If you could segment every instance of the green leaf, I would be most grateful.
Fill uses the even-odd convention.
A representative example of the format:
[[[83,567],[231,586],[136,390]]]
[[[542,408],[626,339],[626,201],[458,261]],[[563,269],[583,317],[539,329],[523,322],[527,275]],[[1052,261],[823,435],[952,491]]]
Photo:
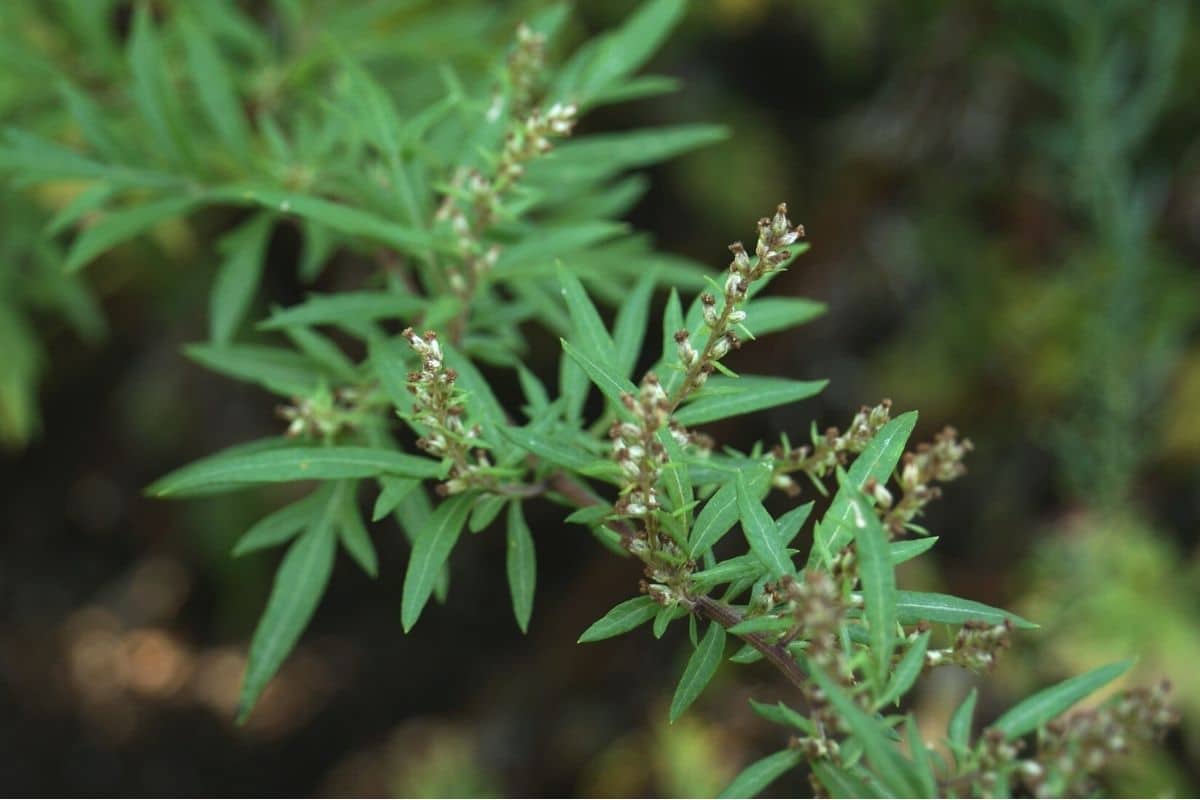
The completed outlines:
[[[339,505],[331,493],[323,509],[304,534],[291,545],[277,572],[265,612],[259,622],[251,643],[237,714],[239,724],[245,721],[261,693],[292,649],[307,626],[324,592],[333,567],[336,548],[335,520]]]
[[[736,481],[738,508],[745,537],[752,551],[770,571],[771,576],[776,578],[786,575],[795,574],[795,568],[779,536],[775,523],[751,488],[744,473],[739,471]]]
[[[469,518],[468,529],[471,533],[479,533],[488,527],[496,518],[508,500],[502,495],[487,494],[480,498],[473,507]]]
[[[148,4],[142,3],[136,7],[127,50],[127,56],[132,76],[131,93],[138,111],[145,122],[157,151],[177,161],[183,159],[187,132],[180,124],[177,95],[168,82],[169,76],[159,39],[153,23]]]
[[[619,307],[614,324],[613,339],[616,372],[623,377],[631,378],[642,350],[645,334],[649,324],[650,305],[656,281],[655,272],[650,270],[641,277]]]
[[[404,582],[402,598],[402,625],[406,634],[415,625],[433,590],[435,585],[464,526],[474,498],[470,493],[464,493],[452,497],[443,502],[434,512],[426,527],[420,531],[415,541]]]
[[[416,478],[435,478],[441,475],[441,465],[434,461],[393,451],[362,447],[334,446],[330,447],[293,447],[254,453],[220,453],[190,464],[159,479],[146,490],[150,495],[182,497],[216,487],[231,488],[246,484],[373,477],[382,474]]]
[[[566,354],[577,364],[581,367],[591,380],[621,413],[627,414],[621,401],[621,394],[631,394],[636,396],[637,390],[630,381],[617,375],[608,367],[582,352],[563,339],[561,344]]]
[[[698,697],[714,676],[721,662],[724,650],[726,635],[724,628],[717,623],[713,622],[688,661],[671,703],[669,717],[671,722],[676,721]]]
[[[752,578],[756,578],[763,574],[765,569],[762,563],[754,553],[746,553],[722,562],[708,569],[693,573],[692,578],[693,585],[699,589],[705,591],[723,583],[729,583]]]
[[[672,511],[683,527],[685,531],[690,528],[689,522],[691,514],[690,510],[694,503],[694,492],[683,450],[668,429],[664,428],[659,431],[658,437],[669,459],[662,470],[662,480],[666,487],[668,496],[673,506]]]
[[[512,442],[525,450],[554,465],[574,471],[579,471],[589,466],[596,458],[590,453],[572,446],[561,438],[528,428],[520,428],[509,426],[502,426],[499,431]]]
[[[849,770],[838,766],[829,761],[814,761],[811,766],[814,774],[832,798],[872,798],[882,796],[866,782]]]
[[[978,693],[973,687],[952,715],[948,727],[948,738],[952,746],[958,751],[964,751],[969,747],[972,724]]]
[[[292,326],[283,331],[296,348],[326,373],[338,381],[353,385],[359,380],[358,370],[337,344],[328,338],[305,326]]]
[[[375,578],[378,574],[378,557],[372,541],[361,517],[355,496],[354,486],[353,482],[341,481],[336,484],[338,492],[343,495],[342,508],[338,526],[342,545],[368,576]]]
[[[934,797],[938,796],[937,782],[930,759],[930,753],[921,737],[915,718],[910,713],[905,720],[905,729],[908,748],[912,758],[916,778],[920,786],[920,796],[927,797]]]
[[[1001,732],[1007,740],[1015,739],[1043,726],[1087,696],[1125,673],[1134,663],[1133,658],[1097,668],[1043,690],[1027,698],[1001,716],[990,727]]]
[[[684,0],[649,0],[628,17],[620,28],[597,39],[581,50],[563,69],[553,94],[556,99],[575,102],[586,106],[591,99],[633,73],[646,62],[659,47],[681,18],[685,9]]]
[[[880,697],[876,704],[876,708],[880,708],[894,702],[898,702],[912,687],[920,675],[924,667],[924,661],[930,638],[932,632],[926,631],[918,636],[916,640],[911,643],[893,672],[885,690]]]
[[[881,483],[886,483],[899,461],[905,445],[917,421],[917,413],[913,411],[903,414],[884,425],[851,466],[848,472],[848,488],[854,490],[861,490],[867,480],[872,478]],[[830,558],[844,547],[853,537],[853,514],[850,506],[851,490],[839,489],[823,519],[816,527],[814,545],[808,563],[812,567],[820,557]]]
[[[825,304],[806,299],[773,297],[753,301],[745,306],[746,318],[744,324],[756,337],[796,327],[822,315],[826,309]]]
[[[937,542],[939,537],[929,536],[917,539],[896,541],[889,544],[890,556],[893,564],[900,564],[915,558],[932,548]]]
[[[1035,629],[1039,626],[1012,613],[974,601],[938,593],[907,591],[898,591],[897,596],[897,608],[898,620],[903,624],[913,624],[924,621],[953,624],[960,624],[973,620],[996,624],[1010,619],[1017,628]]]
[[[717,798],[753,798],[786,772],[798,766],[803,760],[803,754],[797,749],[785,749],[754,762],[741,771],[725,789],[719,794]]]
[[[419,480],[407,478],[400,478],[388,475],[383,475],[378,478],[381,488],[380,493],[373,508],[372,517],[372,522],[378,522],[395,510],[408,494],[421,485]]]
[[[902,797],[915,797],[924,796],[913,766],[893,746],[889,738],[890,728],[880,720],[863,712],[841,686],[810,661],[808,667],[811,675],[828,697],[830,703],[840,715],[852,734],[861,745],[866,756],[883,786],[891,792]]]
[[[223,237],[219,245],[224,257],[216,275],[210,300],[210,338],[215,344],[223,345],[229,342],[248,312],[261,278],[266,250],[274,223],[269,214],[258,214],[233,232]]]
[[[515,500],[510,503],[507,521],[507,554],[506,567],[514,614],[521,632],[527,632],[532,609],[536,582],[536,557],[533,539],[523,514],[521,503]]]
[[[601,361],[611,370],[614,366],[610,361],[613,349],[613,342],[598,312],[579,279],[572,273],[560,266],[557,272],[562,294],[566,302],[574,331],[573,341],[582,351]]]
[[[558,146],[551,157],[530,163],[528,174],[531,184],[555,186],[565,184],[594,183],[603,181],[627,170],[648,166],[726,139],[729,130],[722,126],[703,124],[673,126],[661,126],[617,133],[594,134],[573,139]]]
[[[188,357],[211,370],[230,377],[259,385],[271,392],[288,397],[308,396],[314,393],[321,383],[322,370],[309,359],[293,350],[257,345],[227,345],[193,344],[186,347],[185,352]]]
[[[388,319],[409,320],[428,306],[428,300],[416,296],[384,291],[365,291],[334,294],[310,294],[305,301],[289,308],[274,311],[268,319],[257,326],[263,330],[273,330],[295,325],[320,325],[339,324],[349,321],[360,322]]]
[[[814,506],[814,501],[809,502],[796,507],[787,512],[776,520],[779,539],[785,547],[791,544],[809,517]]]
[[[678,378],[680,372],[666,373],[666,366],[670,364],[679,365],[678,349],[674,338],[676,333],[684,328],[684,322],[679,294],[676,289],[672,288],[663,314],[662,343],[662,351],[656,368],[660,373],[660,377],[667,375],[663,385],[669,388],[672,384],[672,379]]]
[[[875,686],[877,692],[882,689],[890,667],[895,640],[897,592],[895,583],[894,566],[891,561],[887,535],[869,502],[861,491],[854,491],[852,486],[842,487],[852,493],[851,498],[855,545],[864,604],[864,617],[868,625],[871,652],[874,659]]]
[[[429,251],[445,249],[444,243],[434,239],[426,230],[413,228],[356,207],[308,195],[272,189],[246,186],[230,186],[218,190],[217,195],[224,200],[232,203],[261,206],[283,213],[291,213],[320,223],[343,234],[362,237],[389,245],[406,254],[419,258]]]
[[[577,643],[595,642],[625,633],[654,618],[661,607],[649,596],[639,596],[625,601],[617,605],[589,627],[578,639]]]
[[[775,724],[796,729],[808,735],[817,735],[817,729],[813,722],[781,701],[773,705],[764,704],[751,699],[748,701],[756,713]]]
[[[702,390],[689,402],[676,412],[675,419],[681,424],[690,426],[710,422],[795,402],[816,395],[825,387],[828,381],[796,381],[787,379],[756,376],[744,376],[735,379],[717,376],[708,380]]]
[[[738,489],[736,479],[722,485],[707,501],[697,516],[691,534],[689,548],[689,556],[696,557],[717,543],[733,526],[739,520]],[[767,490],[771,477],[771,471],[764,466],[750,471],[750,476],[746,480],[751,493],[756,500]]]
[[[796,624],[795,619],[788,617],[766,616],[759,616],[746,619],[730,628],[729,633],[740,636],[746,634],[770,632],[782,632],[793,628]]]
[[[185,193],[133,206],[127,209],[107,213],[84,230],[75,240],[65,260],[64,269],[70,272],[79,269],[109,249],[138,235],[162,221],[184,215],[203,202],[205,198],[201,195]]]
[[[308,524],[324,504],[327,491],[325,486],[302,499],[277,510],[257,522],[238,540],[232,551],[232,556],[237,557],[285,543]]]
[[[217,51],[204,26],[196,22],[187,14],[182,14],[180,24],[191,80],[197,91],[200,106],[223,143],[235,153],[244,154],[248,149],[248,127],[227,66],[230,62]]]

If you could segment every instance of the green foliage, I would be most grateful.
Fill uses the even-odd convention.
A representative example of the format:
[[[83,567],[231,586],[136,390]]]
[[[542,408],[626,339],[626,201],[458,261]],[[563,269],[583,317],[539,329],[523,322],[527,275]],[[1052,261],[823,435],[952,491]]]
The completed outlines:
[[[340,546],[369,576],[395,574],[379,562],[357,495],[365,483],[379,485],[371,523],[394,517],[412,546],[403,582],[399,622],[406,633],[419,623],[431,597],[444,601],[464,528],[485,536],[504,512],[506,568],[515,620],[523,632],[531,622],[537,576],[536,534],[526,522],[525,505],[549,499],[571,508],[564,521],[587,526],[606,547],[641,563],[644,594],[622,602],[581,634],[580,643],[626,634],[650,621],[655,638],[688,617],[694,644],[668,712],[672,723],[696,703],[721,668],[729,636],[742,640],[732,662],[768,661],[793,684],[805,707],[755,706],[761,715],[793,733],[788,748],[748,766],[723,796],[751,795],[802,763],[832,796],[1007,795],[1026,787],[1073,785],[1045,775],[1065,767],[1047,757],[1018,758],[1009,740],[1064,722],[1061,714],[1128,666],[1104,667],[1027,698],[972,742],[973,693],[949,722],[950,765],[919,738],[913,717],[889,715],[928,670],[947,664],[986,670],[1015,629],[1037,627],[1018,616],[968,599],[899,589],[895,565],[922,556],[935,539],[904,540],[936,484],[958,476],[967,446],[948,433],[929,446],[910,447],[917,412],[891,417],[889,402],[860,412],[845,433],[813,434],[811,445],[716,449],[700,426],[806,400],[824,389],[825,381],[735,374],[723,360],[744,342],[810,321],[824,306],[798,298],[756,296],[806,249],[784,205],[758,223],[755,248],[735,246],[723,280],[708,280],[687,260],[657,253],[618,219],[646,186],[624,174],[724,137],[722,127],[692,125],[571,137],[581,112],[670,90],[674,82],[636,75],[684,13],[683,0],[648,0],[615,30],[546,65],[566,8],[552,7],[520,25],[500,10],[468,20],[454,4],[385,2],[359,15],[277,0],[264,9],[279,29],[270,34],[233,2],[136,8],[125,43],[95,28],[80,40],[122,113],[108,114],[70,69],[63,71],[64,113],[80,134],[60,143],[35,121],[5,134],[0,150],[7,202],[22,205],[16,188],[69,179],[77,192],[50,224],[52,238],[73,232],[69,246],[25,243],[58,275],[48,296],[78,322],[91,319],[88,302],[66,273],[103,260],[115,248],[142,245],[167,220],[234,219],[215,247],[208,341],[188,347],[189,356],[212,370],[283,396],[287,435],[230,449],[174,471],[147,488],[155,497],[188,498],[277,482],[316,482],[311,494],[259,520],[236,544],[235,555],[288,545],[251,645],[237,718],[243,721],[316,614]],[[252,327],[268,246],[279,226],[298,228],[304,243],[296,273],[310,283],[349,256],[362,268],[338,291],[272,310]],[[20,345],[0,379],[0,434],[28,436],[38,348],[26,331],[23,278],[0,304],[0,336]],[[556,397],[526,364],[540,341],[561,342]],[[664,295],[662,350],[653,370],[637,376],[657,297]],[[513,373],[527,403],[513,410],[503,405],[480,366]],[[816,519],[791,474],[837,492]],[[933,624],[953,626],[951,646],[934,648]],[[739,524],[747,547],[730,546],[725,536]],[[773,516],[777,489],[791,506]],[[679,290],[700,290],[685,311]]]

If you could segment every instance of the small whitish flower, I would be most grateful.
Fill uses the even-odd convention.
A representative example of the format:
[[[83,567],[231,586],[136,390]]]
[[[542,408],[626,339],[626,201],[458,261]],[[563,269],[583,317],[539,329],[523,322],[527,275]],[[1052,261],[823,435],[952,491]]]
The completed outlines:
[[[715,305],[716,301],[714,296],[710,293],[701,294],[702,313],[705,324],[711,329],[716,326],[718,319],[718,313]]]
[[[685,368],[692,366],[699,359],[699,354],[691,343],[688,330],[681,330],[676,332],[674,337],[677,345],[677,348],[680,359]]]
[[[746,312],[742,310],[736,310],[731,312],[730,312],[727,318],[730,324],[738,324],[742,322],[746,319]]]

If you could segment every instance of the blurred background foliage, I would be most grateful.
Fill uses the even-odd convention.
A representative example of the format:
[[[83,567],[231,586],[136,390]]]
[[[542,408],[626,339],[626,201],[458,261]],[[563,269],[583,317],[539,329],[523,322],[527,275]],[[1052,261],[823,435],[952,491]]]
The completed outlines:
[[[583,121],[589,131],[700,120],[729,126],[728,139],[651,171],[649,190],[629,216],[665,249],[721,268],[725,245],[782,198],[806,226],[814,249],[773,289],[828,302],[827,317],[795,334],[765,340],[740,352],[741,366],[833,381],[816,401],[716,432],[731,443],[843,422],[858,405],[890,395],[900,409],[919,408],[926,435],[951,422],[976,443],[969,472],[931,512],[927,527],[943,538],[928,565],[900,576],[910,588],[938,588],[1014,609],[1044,626],[1018,638],[980,697],[984,720],[1030,689],[1109,660],[1138,655],[1136,683],[1172,678],[1185,721],[1163,752],[1126,760],[1107,786],[1112,793],[1185,794],[1200,792],[1200,574],[1197,545],[1200,451],[1200,114],[1191,77],[1200,73],[1200,16],[1185,3],[1102,0],[939,2],[716,0],[697,4],[648,71],[681,79],[678,94],[603,108]],[[0,558],[0,694],[9,724],[0,726],[0,778],[13,791],[102,794],[190,793],[467,795],[709,795],[749,760],[778,748],[777,735],[749,713],[745,699],[776,700],[788,691],[767,669],[725,670],[692,714],[670,727],[664,711],[683,652],[677,639],[653,644],[645,633],[582,648],[577,633],[627,592],[636,575],[574,531],[534,524],[543,576],[529,636],[518,635],[507,614],[500,539],[481,537],[455,555],[455,589],[432,623],[400,636],[398,577],[408,550],[396,531],[377,535],[384,576],[373,583],[341,561],[313,626],[245,729],[231,725],[247,640],[267,592],[273,557],[228,558],[232,538],[285,498],[279,491],[172,505],[142,499],[140,489],[164,471],[225,445],[279,432],[266,394],[206,372],[180,353],[207,330],[204,296],[220,257],[212,240],[232,222],[216,213],[160,225],[76,277],[65,275],[61,212],[86,200],[70,184],[32,187],[0,182],[0,412],[3,548]],[[320,47],[322,30],[389,87],[406,82],[414,64],[451,60],[469,76],[537,4],[377,2],[347,7],[313,2],[240,3],[266,32],[305,30],[288,71],[272,67],[234,26],[223,35],[248,44],[240,77],[269,105],[290,80],[313,80],[337,55]],[[5,122],[65,143],[79,140],[56,85],[63,76],[104,99],[126,78],[122,49],[132,18],[131,3],[9,0],[0,6],[0,111]],[[260,306],[300,299],[313,272],[296,271],[312,232],[284,227],[270,242]],[[916,694],[933,732],[973,679],[948,667],[935,673]],[[620,20],[632,2],[578,2],[568,32],[577,41]],[[772,788],[782,796],[808,791],[800,776]],[[338,289],[337,272],[315,278],[324,292]]]

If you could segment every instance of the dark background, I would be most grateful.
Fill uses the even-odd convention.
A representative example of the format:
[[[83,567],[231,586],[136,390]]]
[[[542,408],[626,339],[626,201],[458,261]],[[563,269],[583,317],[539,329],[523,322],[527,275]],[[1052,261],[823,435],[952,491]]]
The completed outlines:
[[[976,443],[969,470],[924,519],[940,545],[901,574],[901,586],[952,592],[1014,609],[1044,626],[1020,636],[990,679],[945,668],[924,679],[913,701],[933,740],[968,685],[981,685],[980,723],[1026,692],[1098,664],[1139,655],[1132,683],[1172,678],[1184,721],[1162,752],[1140,755],[1106,775],[1108,792],[1188,794],[1200,788],[1197,549],[1200,366],[1195,265],[1200,247],[1200,138],[1192,79],[1200,67],[1198,15],[1184,17],[1181,53],[1154,108],[1105,101],[1105,48],[1120,46],[1128,63],[1109,88],[1119,99],[1160,78],[1152,55],[1166,46],[1141,3],[719,1],[698,4],[649,71],[682,78],[680,94],[603,109],[585,121],[585,131],[692,120],[729,125],[728,141],[651,171],[652,187],[631,218],[661,245],[722,269],[729,241],[753,237],[753,221],[785,199],[813,246],[771,290],[828,302],[828,315],[794,334],[772,336],[739,351],[731,365],[753,372],[832,380],[820,398],[711,431],[734,446],[848,421],[859,405],[890,396],[899,410],[921,409],[917,441],[952,423]],[[292,496],[287,488],[171,504],[142,497],[141,488],[168,470],[225,446],[280,431],[270,396],[211,374],[181,356],[182,344],[204,338],[207,268],[172,269],[138,260],[92,278],[110,328],[102,344],[86,345],[48,318],[40,436],[0,457],[0,786],[16,794],[235,794],[712,795],[744,764],[781,746],[781,732],[751,714],[745,699],[787,699],[789,689],[765,666],[725,667],[692,713],[668,727],[665,711],[685,657],[682,625],[656,643],[648,630],[587,647],[573,644],[587,624],[634,591],[639,575],[547,507],[529,506],[538,549],[539,586],[529,635],[517,633],[506,598],[503,536],[490,529],[456,548],[450,597],[405,637],[399,627],[400,581],[408,546],[390,521],[373,529],[383,568],[374,582],[342,556],[315,621],[244,729],[231,724],[245,651],[279,554],[229,559],[229,545],[252,522]],[[295,278],[296,235],[283,229],[271,244],[265,301],[293,303],[307,291]],[[574,36],[612,26],[628,3],[580,3]],[[167,232],[176,249],[202,249],[219,219]],[[1125,149],[1102,146],[1141,112],[1147,133]],[[772,787],[781,797],[809,791],[799,772]]]

